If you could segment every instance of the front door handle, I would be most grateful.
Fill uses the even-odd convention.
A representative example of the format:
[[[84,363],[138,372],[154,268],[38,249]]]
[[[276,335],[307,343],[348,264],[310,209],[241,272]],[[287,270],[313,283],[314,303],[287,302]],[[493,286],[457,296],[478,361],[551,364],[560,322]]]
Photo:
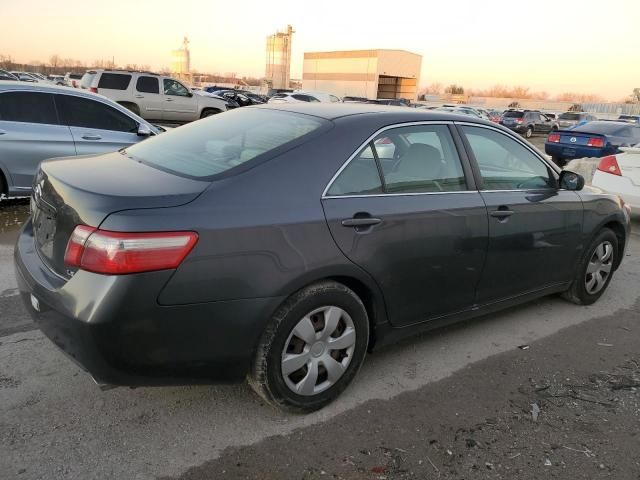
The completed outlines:
[[[171,102],[174,100],[170,98],[167,98],[166,100],[167,102]]]
[[[141,99],[145,97],[142,95],[135,95],[135,98]]]
[[[378,218],[370,217],[364,217],[360,218],[353,218],[342,220],[342,225],[346,227],[367,227],[371,226],[376,225],[382,222],[382,220]]]
[[[96,135],[86,134],[82,136],[83,139],[88,140],[101,140],[102,137],[100,135]]]

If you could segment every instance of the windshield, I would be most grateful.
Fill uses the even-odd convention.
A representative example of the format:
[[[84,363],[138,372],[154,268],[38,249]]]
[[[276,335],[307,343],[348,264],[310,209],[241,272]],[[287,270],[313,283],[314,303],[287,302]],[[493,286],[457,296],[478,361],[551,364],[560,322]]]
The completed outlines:
[[[561,120],[578,120],[580,119],[580,115],[577,113],[564,113],[559,116],[560,121]]]
[[[128,148],[123,152],[133,159],[175,174],[199,179],[222,173],[257,157],[289,144],[329,123],[319,118],[295,113],[253,108],[242,108],[186,125]]]
[[[503,116],[505,118],[520,118],[524,116],[524,113],[522,112],[508,111],[509,112],[505,112]]]

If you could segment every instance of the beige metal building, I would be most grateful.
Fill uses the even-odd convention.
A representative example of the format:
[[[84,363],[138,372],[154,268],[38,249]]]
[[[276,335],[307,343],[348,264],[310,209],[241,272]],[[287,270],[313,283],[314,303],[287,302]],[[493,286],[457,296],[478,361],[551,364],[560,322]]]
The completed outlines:
[[[303,90],[310,90],[326,92],[340,97],[349,96],[365,97],[370,99],[381,98],[401,98],[416,100],[418,82],[421,68],[422,56],[403,50],[376,49],[378,50],[364,50],[321,52],[308,52],[304,54],[303,75]]]
[[[183,40],[183,44],[181,48],[172,51],[171,72],[172,75],[178,78],[184,79],[190,76],[190,52],[188,47],[189,41],[186,35]]]
[[[278,32],[267,37],[266,42],[266,61],[265,80],[270,88],[290,88],[291,47],[292,41],[292,36],[295,32],[290,24],[285,32]]]

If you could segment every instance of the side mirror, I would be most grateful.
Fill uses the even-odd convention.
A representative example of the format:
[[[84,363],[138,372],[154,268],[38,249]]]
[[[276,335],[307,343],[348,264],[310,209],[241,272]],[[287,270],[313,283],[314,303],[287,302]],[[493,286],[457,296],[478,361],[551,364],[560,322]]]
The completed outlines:
[[[583,176],[574,172],[563,170],[560,175],[559,182],[559,188],[566,190],[577,191],[582,190],[585,184],[585,181]]]
[[[142,136],[147,137],[153,135],[153,133],[151,129],[148,125],[141,123],[138,127],[137,134],[138,136]]]

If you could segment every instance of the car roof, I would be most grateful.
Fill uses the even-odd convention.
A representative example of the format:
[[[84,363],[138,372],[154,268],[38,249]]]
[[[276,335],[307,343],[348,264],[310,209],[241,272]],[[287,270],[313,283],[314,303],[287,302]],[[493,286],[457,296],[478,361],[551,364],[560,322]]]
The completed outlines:
[[[96,94],[76,89],[71,89],[70,87],[50,84],[35,83],[16,81],[7,81],[0,84],[0,91],[13,90],[46,92],[47,93],[58,93],[79,94],[91,98],[95,98]]]
[[[441,112],[436,112],[432,110],[374,104],[332,102],[334,103],[305,103],[271,104],[257,106],[245,107],[277,110],[310,115],[329,120],[335,120],[339,118],[360,115],[375,114],[381,118],[388,117],[391,122],[395,123],[425,121],[452,121],[469,122],[496,126],[496,124],[464,115]]]

